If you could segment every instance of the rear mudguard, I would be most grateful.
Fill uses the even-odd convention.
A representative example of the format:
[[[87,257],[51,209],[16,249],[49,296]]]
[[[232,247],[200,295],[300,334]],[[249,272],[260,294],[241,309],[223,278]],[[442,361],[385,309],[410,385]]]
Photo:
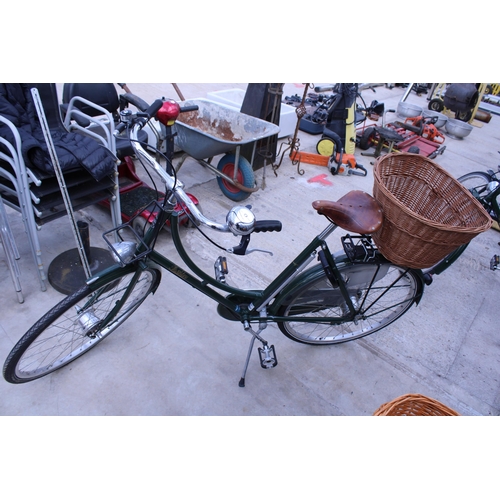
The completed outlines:
[[[290,297],[294,296],[295,291],[299,289],[309,282],[325,274],[325,272],[321,264],[317,264],[301,273],[280,292],[270,307],[268,312],[272,315],[276,315],[281,306],[285,305]],[[418,305],[422,297],[425,284],[423,273],[419,270],[410,269],[409,272],[413,274],[417,279],[418,293],[414,304]],[[344,269],[352,266],[352,263],[345,253],[339,252],[333,255],[338,269],[341,274]],[[359,267],[360,279],[362,279],[364,266],[374,263],[380,264],[383,271],[383,266],[391,263],[377,252],[375,259],[369,263],[365,264],[361,262],[354,264]],[[350,285],[356,284],[352,280],[352,275]],[[339,299],[341,294],[339,289]]]

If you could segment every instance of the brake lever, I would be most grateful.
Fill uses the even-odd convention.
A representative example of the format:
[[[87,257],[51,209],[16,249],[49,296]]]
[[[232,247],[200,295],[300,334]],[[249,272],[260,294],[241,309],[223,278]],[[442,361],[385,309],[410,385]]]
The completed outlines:
[[[273,256],[272,252],[258,248],[248,249],[249,241],[250,243],[250,235],[244,235],[241,239],[240,244],[232,248],[228,248],[226,251],[233,254],[238,255],[247,255],[253,252],[261,252],[266,253]]]
[[[247,255],[253,252],[260,252],[268,254],[271,256],[273,256],[273,252],[266,250],[257,248],[253,248],[246,251],[245,255]]]

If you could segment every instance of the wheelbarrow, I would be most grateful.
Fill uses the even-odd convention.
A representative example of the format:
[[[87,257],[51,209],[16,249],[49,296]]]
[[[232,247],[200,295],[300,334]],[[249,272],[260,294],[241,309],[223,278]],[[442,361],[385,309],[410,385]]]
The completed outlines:
[[[198,110],[184,113],[179,116],[175,125],[175,139],[177,148],[183,152],[181,159],[174,169],[178,172],[187,158],[191,157],[205,167],[211,170],[217,177],[218,185],[225,196],[234,201],[242,201],[258,190],[256,186],[253,165],[257,141],[278,134],[279,130],[278,126],[269,122],[236,111],[232,108],[206,99],[191,99],[183,102],[185,106],[198,105]],[[250,161],[240,154],[240,146],[253,143],[252,157]],[[212,165],[212,158],[224,154],[216,166]]]

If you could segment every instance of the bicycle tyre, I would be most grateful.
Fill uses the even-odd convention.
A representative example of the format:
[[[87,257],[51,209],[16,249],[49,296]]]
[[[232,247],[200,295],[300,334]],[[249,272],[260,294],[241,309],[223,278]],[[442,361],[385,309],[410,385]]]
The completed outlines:
[[[236,180],[242,185],[248,188],[254,188],[255,182],[255,177],[252,167],[246,158],[240,155],[238,163],[238,170]],[[251,193],[242,190],[232,184],[222,177],[217,176],[217,181],[220,189],[226,197],[234,201],[241,201],[249,197]],[[235,162],[235,154],[226,154],[219,162],[216,169],[231,178],[233,178]]]
[[[305,283],[289,293],[284,304],[278,309],[278,315],[292,318],[296,315],[311,317],[324,317],[324,322],[312,323],[293,321],[278,322],[278,326],[284,335],[296,342],[315,345],[330,345],[355,340],[375,332],[389,325],[408,311],[413,304],[418,302],[422,294],[422,282],[414,270],[387,262],[382,264],[372,263],[347,263],[339,269],[347,285],[349,292],[359,311],[356,321],[348,321],[338,324],[332,324],[331,321],[341,320],[349,311],[338,286],[335,288],[323,272],[317,274]],[[375,276],[375,281],[370,285]]]
[[[488,185],[491,181],[495,179],[485,172],[477,171],[468,173],[458,178],[457,180],[468,189],[475,198],[481,203],[492,218],[498,222],[498,218],[489,202],[484,198],[490,193]],[[497,202],[500,203],[500,196],[497,196]]]
[[[6,381],[15,384],[25,383],[42,377],[59,369],[78,358],[102,341],[129,317],[158,285],[161,278],[160,272],[155,269],[148,268],[138,273],[134,270],[94,290],[86,285],[63,300],[49,311],[32,326],[13,348],[4,363],[3,374]],[[100,323],[106,317],[116,304],[128,291],[129,295],[116,314],[102,330]],[[89,314],[89,307],[93,308]]]

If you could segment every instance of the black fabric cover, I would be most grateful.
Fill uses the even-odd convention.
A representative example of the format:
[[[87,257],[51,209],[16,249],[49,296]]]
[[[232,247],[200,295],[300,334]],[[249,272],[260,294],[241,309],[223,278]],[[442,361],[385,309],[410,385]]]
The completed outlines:
[[[48,150],[28,84],[0,84],[0,114],[12,122],[18,130],[22,141],[22,152],[24,160],[27,166],[35,167],[45,172],[55,173]],[[83,167],[98,181],[112,173],[115,167],[115,157],[113,153],[93,139],[76,133],[51,129],[51,135],[62,171]],[[11,144],[15,144],[14,138],[9,128],[4,124],[0,122],[0,135],[8,140]]]

